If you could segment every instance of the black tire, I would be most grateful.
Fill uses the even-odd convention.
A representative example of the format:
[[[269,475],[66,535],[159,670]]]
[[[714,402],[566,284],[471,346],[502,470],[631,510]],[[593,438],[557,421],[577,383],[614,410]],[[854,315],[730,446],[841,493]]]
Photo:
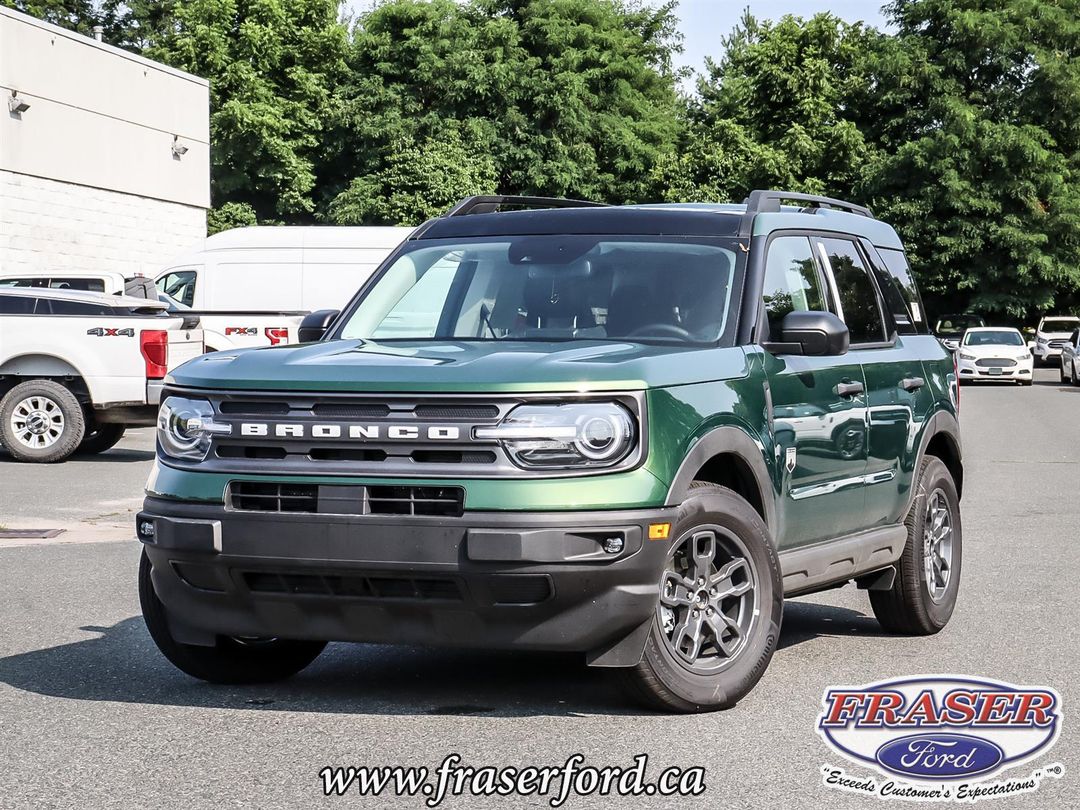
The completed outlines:
[[[86,433],[76,452],[80,454],[100,454],[110,449],[117,444],[124,435],[127,427],[122,424],[101,424],[93,423]]]
[[[18,461],[36,463],[53,463],[62,461],[74,453],[84,436],[85,422],[82,407],[72,392],[60,384],[50,380],[40,379],[21,383],[10,390],[0,401],[0,440],[9,453]],[[27,402],[36,403],[29,416],[36,422],[35,429],[17,430],[12,420],[17,410],[21,413],[25,411]],[[42,425],[44,433],[37,433],[36,425]],[[33,445],[39,441],[44,443],[39,447]]]
[[[165,609],[153,588],[151,576],[152,566],[144,550],[139,569],[139,595],[145,623],[153,640],[165,657],[180,670],[193,677],[216,684],[251,684],[277,681],[290,677],[307,667],[325,648],[326,642],[276,639],[246,643],[227,636],[218,636],[215,646],[197,646],[177,642],[171,634]]]
[[[764,521],[749,504],[732,490],[703,482],[694,482],[689,496],[680,507],[673,529],[672,554],[689,542],[697,544],[695,530],[722,531],[737,539],[745,553],[746,577],[756,591],[750,590],[758,611],[731,657],[725,661],[717,654],[718,669],[704,672],[680,658],[661,623],[662,606],[659,600],[659,588],[668,586],[658,584],[658,603],[642,659],[636,666],[618,672],[630,694],[651,708],[669,712],[704,712],[732,707],[756,685],[769,665],[778,642],[783,612],[783,596],[781,570],[773,541]],[[720,553],[719,535],[714,533],[713,559],[718,561]],[[742,603],[738,617],[747,607]],[[665,568],[664,584],[668,575]]]
[[[1076,373],[1076,367],[1075,360],[1070,361],[1070,381],[1073,386],[1080,386],[1080,380]]]
[[[908,635],[931,635],[940,631],[948,622],[954,610],[959,590],[962,566],[962,529],[958,494],[951,473],[939,458],[927,455],[923,460],[916,479],[916,497],[905,522],[908,532],[907,544],[897,565],[897,574],[891,590],[868,591],[873,611],[883,629],[892,633]],[[950,543],[949,575],[937,598],[932,597],[925,565],[926,557],[925,531],[929,505],[935,500],[938,492],[947,511],[951,529]]]
[[[1065,373],[1065,369],[1064,360],[1062,359],[1059,365],[1059,375],[1060,383],[1065,384],[1068,380]]]

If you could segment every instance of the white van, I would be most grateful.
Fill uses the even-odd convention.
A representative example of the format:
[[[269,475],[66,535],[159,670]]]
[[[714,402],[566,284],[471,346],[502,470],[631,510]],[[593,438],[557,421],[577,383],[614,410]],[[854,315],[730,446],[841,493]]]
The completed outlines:
[[[410,227],[253,226],[225,231],[206,238],[195,249],[174,261],[156,277],[159,290],[195,311],[308,312],[320,309],[341,309],[388,254],[412,233]]]

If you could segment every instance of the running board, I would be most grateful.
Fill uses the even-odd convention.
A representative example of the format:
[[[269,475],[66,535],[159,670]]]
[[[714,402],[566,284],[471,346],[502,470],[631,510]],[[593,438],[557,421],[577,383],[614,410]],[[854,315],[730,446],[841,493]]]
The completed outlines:
[[[907,530],[904,525],[895,525],[802,547],[781,551],[779,555],[785,596],[794,596],[822,589],[831,585],[845,582],[867,573],[885,568],[900,558],[906,544]]]

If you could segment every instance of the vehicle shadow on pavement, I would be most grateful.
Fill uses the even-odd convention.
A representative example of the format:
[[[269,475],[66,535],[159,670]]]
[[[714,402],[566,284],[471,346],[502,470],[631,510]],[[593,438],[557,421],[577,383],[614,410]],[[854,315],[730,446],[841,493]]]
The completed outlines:
[[[652,714],[627,700],[609,670],[587,668],[580,655],[499,651],[442,649],[355,644],[333,644],[305,671],[282,683],[252,686],[206,685],[179,672],[161,656],[149,637],[141,617],[135,616],[108,627],[82,627],[91,637],[76,642],[0,658],[0,681],[17,689],[46,696],[80,700],[210,708],[391,715],[444,715],[505,717],[613,714],[626,715]],[[779,648],[783,649],[818,637],[844,634],[879,635],[877,622],[848,609],[804,603],[788,603]]]
[[[783,622],[778,650],[782,650],[817,638],[843,636],[876,637],[885,637],[889,635],[882,630],[876,618],[848,608],[791,600],[785,601]]]

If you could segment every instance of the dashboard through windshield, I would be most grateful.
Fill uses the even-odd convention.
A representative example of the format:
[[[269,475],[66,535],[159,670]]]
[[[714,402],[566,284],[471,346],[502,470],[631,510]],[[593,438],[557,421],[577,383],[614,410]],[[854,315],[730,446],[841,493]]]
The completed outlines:
[[[417,241],[382,271],[347,315],[336,336],[345,339],[400,340],[602,340],[691,343],[716,343],[727,329],[737,254],[732,239],[557,235],[481,239]]]

